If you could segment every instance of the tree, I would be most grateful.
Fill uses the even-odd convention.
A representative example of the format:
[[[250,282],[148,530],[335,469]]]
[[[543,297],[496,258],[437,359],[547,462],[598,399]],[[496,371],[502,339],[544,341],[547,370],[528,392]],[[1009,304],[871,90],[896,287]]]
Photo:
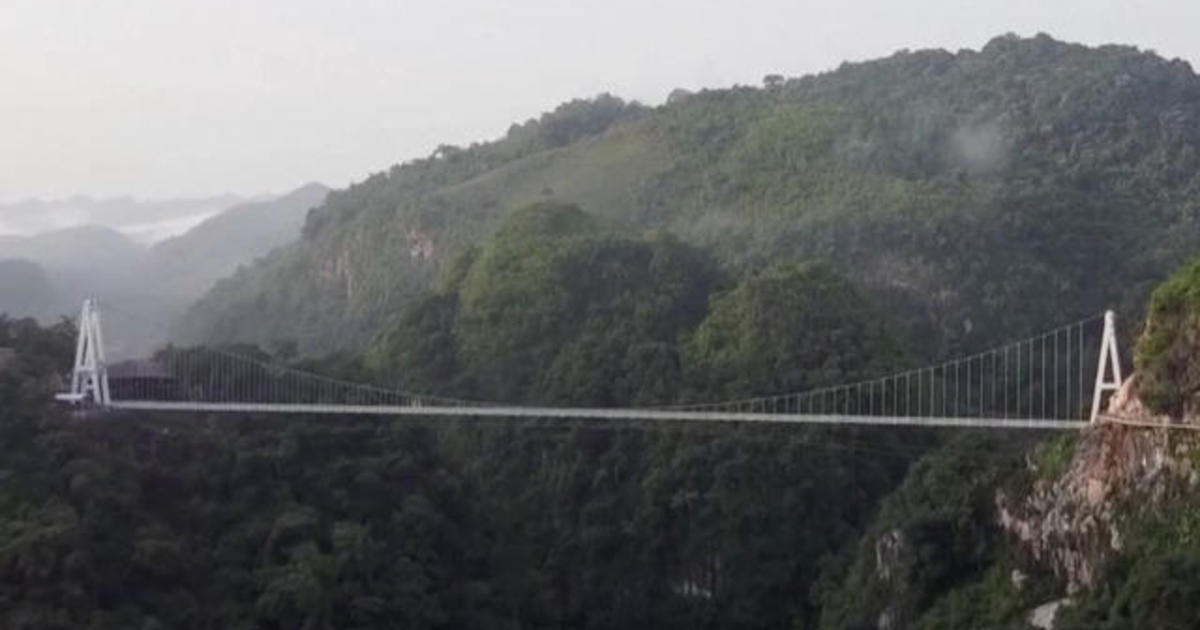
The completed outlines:
[[[852,286],[828,267],[817,263],[794,264],[785,262],[772,265],[746,279],[733,290],[714,299],[708,317],[700,324],[687,350],[696,396],[723,398],[783,393],[854,381],[884,374],[899,366],[901,355],[879,312]]]

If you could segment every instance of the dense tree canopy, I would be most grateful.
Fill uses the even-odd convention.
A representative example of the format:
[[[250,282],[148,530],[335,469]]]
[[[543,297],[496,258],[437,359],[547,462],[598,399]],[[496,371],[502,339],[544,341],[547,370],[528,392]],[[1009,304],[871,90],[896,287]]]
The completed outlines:
[[[452,628],[783,627],[815,618],[815,608],[802,596],[819,574],[820,560],[851,540],[918,450],[912,442],[903,450],[885,433],[784,428],[588,426],[559,423],[413,424],[382,419],[75,415],[49,404],[59,368],[70,361],[71,329],[42,330],[31,321],[0,320],[0,340],[18,347],[20,359],[0,376],[0,625],[7,628]],[[597,370],[587,384],[585,392],[604,387],[610,373]]]
[[[901,364],[895,339],[886,329],[881,316],[853,287],[826,266],[813,263],[798,265],[782,262],[750,276],[734,289],[714,299],[710,313],[697,330],[689,348],[695,387],[709,397],[742,397],[799,391],[863,380],[892,372]]]
[[[458,395],[501,401],[546,401],[598,405],[667,402],[675,396],[682,379],[679,342],[704,315],[709,295],[721,278],[714,262],[698,251],[662,234],[636,238],[624,235],[571,205],[539,203],[518,211],[444,282],[445,291],[429,296],[402,314],[369,351],[368,362],[383,372],[407,377],[413,385],[454,386]]]
[[[1139,392],[1143,400],[1154,410],[1179,417],[1185,413],[1194,414],[1200,411],[1200,362],[1197,358],[1200,350],[1200,258],[1183,267],[1155,289],[1150,298],[1144,327],[1136,349],[1136,362]]]

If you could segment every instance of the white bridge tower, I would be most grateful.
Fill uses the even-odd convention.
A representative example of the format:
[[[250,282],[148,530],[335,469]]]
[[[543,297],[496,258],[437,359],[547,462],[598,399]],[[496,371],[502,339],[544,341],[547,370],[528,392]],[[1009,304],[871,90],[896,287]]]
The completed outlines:
[[[1107,310],[1104,317],[1104,326],[1095,384],[1093,391],[1093,400],[1090,418],[1091,423],[1096,423],[1102,411],[1101,405],[1104,392],[1117,392],[1121,387],[1123,382],[1116,334],[1115,315],[1112,310]]]
[[[69,392],[57,394],[55,399],[75,404],[90,402],[103,406],[109,405],[110,399],[109,388],[99,314],[96,300],[86,299],[83,304],[78,325],[77,345]]]

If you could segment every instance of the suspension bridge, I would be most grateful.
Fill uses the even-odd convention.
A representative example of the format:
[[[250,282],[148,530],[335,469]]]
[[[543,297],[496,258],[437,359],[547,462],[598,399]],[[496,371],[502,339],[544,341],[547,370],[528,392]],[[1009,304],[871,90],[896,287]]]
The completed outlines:
[[[429,396],[373,384],[351,382],[280,364],[267,357],[217,348],[164,348],[148,360],[107,364],[98,302],[86,299],[81,310],[75,358],[68,391],[57,395],[59,401],[104,409],[181,412],[369,415],[459,418],[526,418],[622,421],[804,423],[827,424],[1046,429],[1078,429],[1098,421],[1104,396],[1118,390],[1122,382],[1114,314],[1110,311],[978,353],[924,367],[855,382],[790,393],[704,403],[648,407],[579,407],[520,405]]]

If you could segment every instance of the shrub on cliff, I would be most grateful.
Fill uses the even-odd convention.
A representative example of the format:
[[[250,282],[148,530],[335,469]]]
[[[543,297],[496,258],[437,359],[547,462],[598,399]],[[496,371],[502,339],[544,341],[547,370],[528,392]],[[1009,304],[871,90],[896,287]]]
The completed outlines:
[[[1200,394],[1200,294],[1200,258],[1178,270],[1154,290],[1148,305],[1145,328],[1137,344],[1136,363],[1141,398],[1150,409],[1178,417],[1195,408]]]

